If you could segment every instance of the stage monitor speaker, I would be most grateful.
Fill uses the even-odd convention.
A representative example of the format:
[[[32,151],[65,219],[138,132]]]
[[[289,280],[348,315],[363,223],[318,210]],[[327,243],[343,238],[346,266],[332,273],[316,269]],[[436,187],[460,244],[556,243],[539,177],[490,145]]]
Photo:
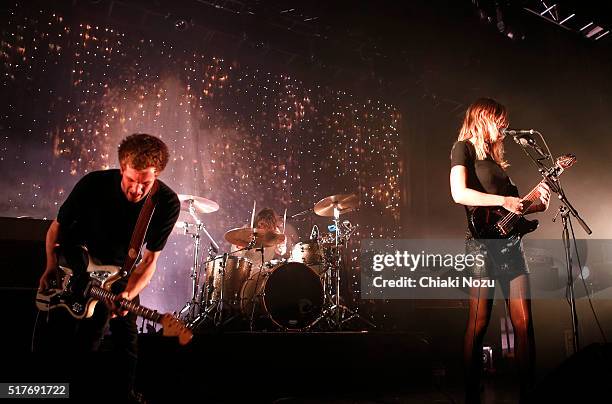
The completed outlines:
[[[38,280],[44,269],[45,261],[45,244],[46,232],[52,221],[44,220],[17,218],[0,218],[0,305],[3,309],[4,317],[4,324],[10,325],[10,332],[5,333],[3,349],[7,349],[10,353],[29,351],[31,346],[32,333],[37,311],[34,301],[38,284]]]
[[[0,263],[2,274],[0,278],[0,288],[36,288],[39,277],[44,269],[45,261],[45,243],[46,233],[52,221],[47,220],[12,218],[0,218]]]
[[[537,386],[530,402],[535,403],[603,403],[612,401],[612,344],[591,344],[570,357],[547,376]]]

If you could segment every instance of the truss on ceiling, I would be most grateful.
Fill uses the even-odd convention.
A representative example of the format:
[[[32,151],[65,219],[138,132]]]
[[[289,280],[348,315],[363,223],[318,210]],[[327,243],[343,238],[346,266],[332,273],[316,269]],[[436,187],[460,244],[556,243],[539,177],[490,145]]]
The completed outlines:
[[[533,0],[525,2],[524,10],[560,27],[579,34],[589,40],[598,41],[605,37],[609,38],[610,29],[601,24],[597,23],[596,18],[591,15],[587,15],[574,9],[569,5],[554,3],[549,0]]]

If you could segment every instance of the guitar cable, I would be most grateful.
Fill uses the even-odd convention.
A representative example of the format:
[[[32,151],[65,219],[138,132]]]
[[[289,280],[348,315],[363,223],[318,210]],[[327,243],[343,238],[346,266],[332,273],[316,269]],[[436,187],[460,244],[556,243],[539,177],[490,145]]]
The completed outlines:
[[[35,318],[34,325],[32,330],[31,343],[31,353],[35,353],[35,346],[36,332],[38,329],[38,323],[40,314],[40,310],[37,310],[37,313]],[[47,316],[48,314],[50,312],[47,312]]]
[[[600,333],[602,337],[604,343],[607,344],[608,342],[606,334],[601,325],[598,317],[594,308],[591,297],[588,291],[585,280],[583,274],[583,268],[580,259],[573,227],[571,220],[569,220],[569,224],[572,237],[574,241],[574,247],[580,273],[580,277],[582,281],[589,304]],[[571,242],[568,239],[567,242]],[[566,294],[567,297],[567,291]]]

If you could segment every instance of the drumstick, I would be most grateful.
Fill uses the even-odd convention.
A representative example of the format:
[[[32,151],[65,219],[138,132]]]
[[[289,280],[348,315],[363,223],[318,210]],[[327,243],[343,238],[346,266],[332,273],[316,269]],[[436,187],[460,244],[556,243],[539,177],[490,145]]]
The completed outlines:
[[[253,228],[254,226],[255,209],[256,207],[256,200],[254,200],[253,210],[252,212],[251,223],[250,227]]]
[[[287,208],[285,208],[283,223],[283,234],[285,234],[286,224]]]

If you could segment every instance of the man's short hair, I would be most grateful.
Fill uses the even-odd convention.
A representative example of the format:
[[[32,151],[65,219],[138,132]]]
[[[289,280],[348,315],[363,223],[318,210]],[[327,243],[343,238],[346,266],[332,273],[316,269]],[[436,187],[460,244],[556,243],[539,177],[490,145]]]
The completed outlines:
[[[142,170],[153,166],[158,174],[163,171],[169,159],[169,152],[165,143],[157,137],[148,134],[138,133],[129,136],[122,140],[118,149],[118,156],[122,169],[128,164],[133,168],[137,170]]]

